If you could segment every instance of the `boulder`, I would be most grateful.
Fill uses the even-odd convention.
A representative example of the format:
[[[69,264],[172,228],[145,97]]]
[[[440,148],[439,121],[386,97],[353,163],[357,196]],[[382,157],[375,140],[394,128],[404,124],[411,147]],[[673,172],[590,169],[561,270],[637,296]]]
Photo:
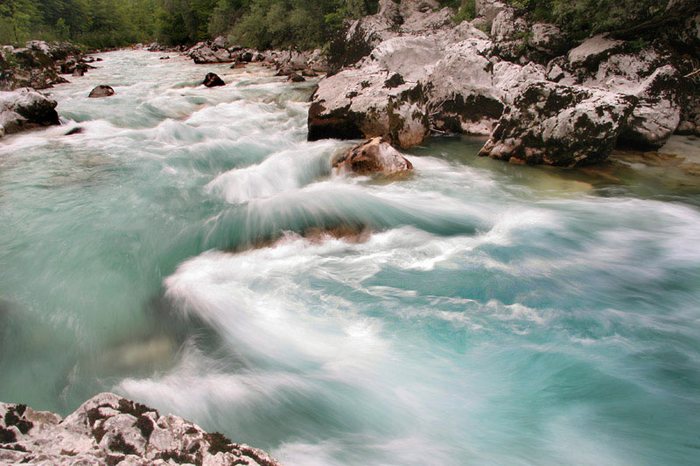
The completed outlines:
[[[678,61],[666,51],[647,48],[640,51],[631,51],[629,45],[601,37],[585,40],[590,45],[584,48],[589,51],[598,50],[594,53],[582,54],[578,47],[569,53],[569,62],[562,65],[570,72],[570,77],[559,82],[579,85],[635,97],[638,103],[627,121],[619,142],[641,149],[655,149],[661,147],[672,135],[680,123],[688,92],[692,85],[686,85],[680,71],[672,63]]]
[[[600,63],[607,58],[616,53],[621,51],[624,47],[624,41],[613,39],[607,35],[601,34],[592,37],[584,41],[579,45],[568,52],[568,60],[572,67],[583,67],[595,71]]]
[[[427,106],[421,86],[414,82],[393,86],[390,82],[394,73],[378,70],[371,72],[354,69],[349,69],[322,81],[314,94],[308,121],[309,132],[308,137],[311,141],[330,138],[347,139],[371,138],[381,136],[402,147],[409,147],[421,143],[429,133],[429,123],[427,117]]]
[[[406,159],[402,154],[395,149],[385,140],[380,137],[377,137],[356,146],[349,151],[340,158],[334,161],[333,167],[341,171],[345,171],[363,175],[377,174],[388,175],[392,175],[405,173],[413,169],[411,162]]]
[[[505,3],[498,0],[475,0],[475,13],[476,19],[480,19],[484,21],[484,24],[488,24],[489,30],[497,15],[502,11],[508,8],[508,7]]]
[[[450,29],[453,25],[452,18],[454,14],[453,10],[446,8],[440,9],[439,1],[431,0],[380,0],[377,14],[363,17],[350,23],[344,35],[331,42],[329,57],[329,63],[334,70],[354,64],[369,55],[374,48],[384,41],[407,34],[416,35],[428,35],[438,31]]]
[[[491,38],[493,42],[493,53],[502,58],[509,60],[516,61],[525,54],[527,43],[527,37],[529,29],[528,25],[524,17],[520,16],[518,12],[512,8],[506,8],[499,12],[493,21],[491,28]]]
[[[431,124],[433,130],[450,133],[489,134],[502,114],[503,106],[497,89],[493,84],[492,65],[487,58],[479,53],[472,43],[459,43],[450,47],[446,56],[436,63],[428,80],[431,84],[428,89]],[[466,69],[470,69],[470,73],[462,73]]]
[[[301,74],[295,73],[293,73],[289,75],[288,80],[295,83],[305,82],[306,80]]]
[[[59,118],[56,110],[57,102],[32,89],[26,88],[10,92],[0,92],[0,136],[18,132],[40,126],[59,125]]]
[[[110,393],[104,393],[93,397],[64,419],[54,413],[38,411],[24,405],[0,403],[0,443],[4,444],[0,450],[0,464],[56,465],[63,466],[79,464],[124,464],[137,465],[198,464],[228,466],[243,464],[254,466],[277,466],[278,462],[262,451],[243,444],[233,443],[220,433],[207,433],[195,424],[173,415],[162,415],[156,410]]]
[[[530,28],[528,45],[532,50],[550,58],[558,56],[565,53],[569,48],[571,42],[558,26],[548,23],[536,22]]]
[[[309,112],[309,139],[337,138],[348,139],[383,137],[396,146],[404,148],[419,144],[431,133],[463,133],[489,135],[500,117],[508,97],[528,79],[544,79],[545,68],[534,64],[523,66],[489,56],[493,44],[484,33],[466,22],[450,30],[418,35],[406,35],[385,40],[360,62],[320,81]]]
[[[115,92],[113,88],[107,85],[99,85],[93,89],[90,93],[88,97],[91,98],[101,98],[113,96]]]
[[[225,86],[225,82],[216,74],[211,72],[206,75],[204,80],[202,84],[207,87],[210,88],[214,87]]]
[[[607,158],[613,149],[636,102],[636,98],[609,92],[589,89],[577,86],[568,86],[546,82],[533,82],[526,86],[505,111],[491,137],[480,151],[480,155],[516,163],[543,164],[569,167],[602,161]]]
[[[621,136],[621,142],[642,149],[657,149],[664,145],[676,130],[680,124],[682,112],[681,97],[679,93],[681,78],[677,70],[670,64],[657,69],[654,73],[639,84],[635,95],[638,99],[638,103],[634,108],[626,123],[624,132]]]
[[[185,55],[190,57],[197,64],[231,63],[234,59],[226,48],[220,47],[212,43],[203,42],[199,42],[185,52]]]

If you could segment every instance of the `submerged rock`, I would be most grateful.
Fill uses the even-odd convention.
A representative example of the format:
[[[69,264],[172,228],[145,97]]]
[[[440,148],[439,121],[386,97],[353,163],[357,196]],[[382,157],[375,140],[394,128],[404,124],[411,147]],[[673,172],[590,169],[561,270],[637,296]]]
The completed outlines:
[[[205,78],[202,84],[207,87],[209,88],[214,87],[225,86],[225,83],[217,74],[213,73],[208,73],[205,77]]]
[[[578,87],[567,86],[546,82],[536,82],[528,85],[505,111],[492,135],[479,154],[515,163],[544,164],[568,167],[602,161],[609,156],[624,128],[625,121],[632,112],[636,99],[628,96]]]
[[[262,451],[242,444],[233,443],[222,434],[205,432],[199,426],[174,415],[160,415],[158,411],[110,393],[103,393],[87,401],[74,412],[64,419],[53,413],[36,411],[24,405],[0,403],[0,464],[34,464],[71,465],[75,464],[152,465],[182,464],[274,466],[279,465],[275,460]]]
[[[393,175],[407,172],[413,169],[411,162],[406,159],[402,154],[395,149],[387,142],[380,137],[377,137],[354,147],[343,156],[335,161],[333,165],[337,169],[363,175],[379,173],[385,175]]]
[[[4,135],[18,132],[40,126],[59,125],[59,118],[56,110],[57,102],[32,89],[26,88],[11,92],[0,92],[0,137]]]
[[[90,93],[88,97],[91,98],[101,98],[113,96],[115,92],[113,88],[107,85],[99,85],[93,89]]]

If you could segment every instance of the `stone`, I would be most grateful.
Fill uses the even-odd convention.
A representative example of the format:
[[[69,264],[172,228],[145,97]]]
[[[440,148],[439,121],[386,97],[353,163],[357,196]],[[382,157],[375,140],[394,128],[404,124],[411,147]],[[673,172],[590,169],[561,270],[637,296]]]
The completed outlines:
[[[412,164],[399,152],[395,149],[385,140],[379,137],[367,141],[353,148],[340,158],[334,161],[333,166],[338,170],[362,175],[379,174],[387,176],[405,173],[413,169]]]
[[[491,28],[491,38],[493,42],[493,53],[502,58],[515,61],[525,54],[527,45],[526,39],[529,29],[526,20],[517,13],[515,9],[511,8],[506,8],[498,13],[494,19]]]
[[[60,74],[72,74],[76,64],[85,64],[83,56],[80,50],[71,44],[54,42],[50,43],[42,41],[29,41],[23,49],[7,46],[0,48],[0,90],[9,91],[25,87],[30,87],[36,89],[44,89],[52,87],[53,85],[67,82]],[[88,71],[85,66],[84,71]]]
[[[295,83],[305,82],[306,80],[303,76],[297,73],[293,73],[289,75],[288,80]]]
[[[193,59],[196,64],[205,64],[230,63],[235,60],[227,49],[218,47],[216,44],[204,42],[199,42],[185,52],[185,55]]]
[[[207,87],[210,88],[214,87],[225,86],[225,82],[216,74],[211,72],[206,75],[204,80],[202,84]]]
[[[57,102],[34,90],[27,88],[22,89],[10,92],[0,92],[0,132],[4,135],[42,126],[59,125],[59,118],[56,110]]]
[[[568,52],[568,60],[573,67],[585,67],[591,69],[595,69],[599,63],[615,53],[621,50],[624,45],[623,41],[613,39],[604,34],[600,34],[592,37],[584,41],[579,45]]]
[[[475,10],[476,18],[483,20],[484,24],[487,25],[490,30],[492,24],[497,15],[502,11],[508,8],[506,4],[497,0],[475,0]]]
[[[491,137],[480,151],[480,155],[515,163],[544,164],[568,167],[599,162],[606,159],[612,151],[636,102],[636,98],[608,92],[545,82],[532,82],[526,86],[505,111]]]
[[[114,96],[115,92],[113,88],[107,85],[99,85],[93,89],[90,93],[88,97],[91,98],[101,98]]]
[[[110,393],[103,393],[93,397],[64,419],[53,413],[36,411],[23,405],[0,403],[0,443],[4,444],[0,451],[0,464],[58,465],[63,466],[79,464],[162,465],[177,463],[228,466],[244,464],[252,466],[278,466],[278,462],[262,451],[243,444],[233,443],[220,433],[207,433],[195,424],[173,415],[160,415],[156,410]]]
[[[626,123],[625,128],[619,139],[622,143],[643,149],[658,149],[666,143],[677,129],[681,121],[682,107],[678,90],[680,86],[680,76],[677,70],[670,64],[657,69],[654,73],[639,84],[638,91],[634,94],[638,99],[638,103],[634,108]]]
[[[548,57],[556,57],[566,52],[570,45],[570,41],[560,28],[552,24],[539,22],[533,24],[530,28],[530,32],[528,41],[528,45],[534,50]]]

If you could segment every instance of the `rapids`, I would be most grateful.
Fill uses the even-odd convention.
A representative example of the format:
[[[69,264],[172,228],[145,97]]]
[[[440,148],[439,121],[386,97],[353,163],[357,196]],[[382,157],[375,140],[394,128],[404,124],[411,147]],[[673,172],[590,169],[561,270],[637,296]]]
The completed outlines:
[[[306,102],[314,83],[289,84],[261,67],[231,70],[226,66],[196,66],[182,58],[161,61],[156,53],[121,51],[101,55],[100,68],[53,90],[64,125],[0,140],[0,399],[67,414],[96,392],[112,390],[268,451],[288,465],[618,465],[697,464],[700,446],[700,174],[697,141],[677,137],[671,144],[680,157],[620,156],[619,161],[594,169],[560,170],[514,166],[476,157],[481,140],[441,138],[408,153],[416,174],[396,181],[338,176],[330,171],[332,157],[353,143],[334,141],[306,142]],[[197,85],[208,71],[217,72],[229,85],[211,90]],[[117,95],[107,99],[85,98],[96,84],[111,84]],[[350,231],[351,236],[323,234],[326,230]],[[64,135],[79,126],[81,134]]]

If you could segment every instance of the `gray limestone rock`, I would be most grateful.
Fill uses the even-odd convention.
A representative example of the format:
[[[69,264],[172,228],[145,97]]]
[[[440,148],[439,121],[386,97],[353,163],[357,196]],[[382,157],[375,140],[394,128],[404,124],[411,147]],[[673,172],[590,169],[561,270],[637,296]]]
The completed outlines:
[[[57,102],[32,89],[25,88],[10,92],[0,92],[0,134],[10,134],[40,126],[59,125],[59,118],[55,109]]]
[[[363,175],[376,174],[381,174],[386,176],[399,174],[407,172],[413,169],[412,164],[400,153],[387,142],[380,137],[377,137],[360,144],[349,151],[340,158],[334,161],[333,166],[341,171],[345,171]]]
[[[136,465],[197,464],[219,466],[247,464],[251,466],[278,466],[277,462],[263,451],[245,445],[234,443],[219,433],[207,433],[195,424],[173,415],[162,416],[155,410],[110,393],[103,393],[92,398],[64,419],[52,413],[36,411],[23,405],[0,403],[0,464],[59,465],[93,464]]]
[[[542,81],[529,83],[505,111],[492,135],[481,151],[480,155],[518,163],[572,166],[594,163],[606,159],[613,149],[636,102],[636,98],[608,92],[556,84]]]

